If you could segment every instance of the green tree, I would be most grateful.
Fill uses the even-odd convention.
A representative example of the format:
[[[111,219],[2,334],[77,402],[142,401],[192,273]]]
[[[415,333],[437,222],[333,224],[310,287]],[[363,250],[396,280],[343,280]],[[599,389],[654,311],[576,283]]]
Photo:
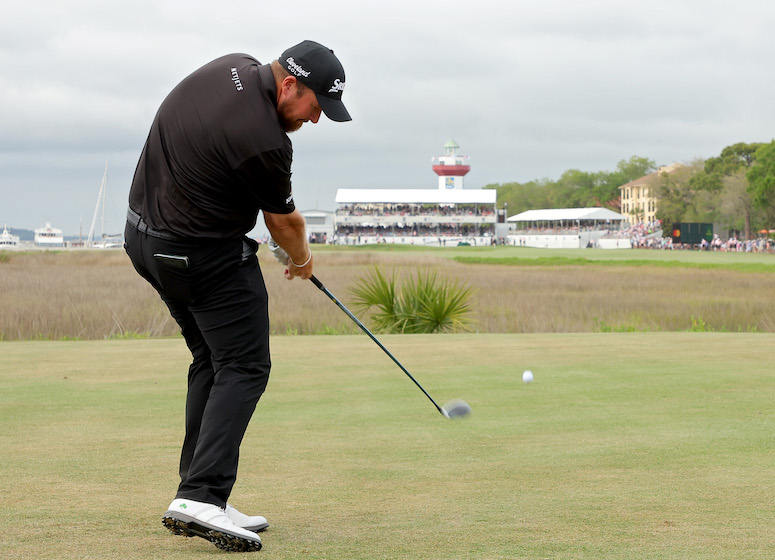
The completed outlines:
[[[508,183],[500,185],[489,185],[484,188],[497,188],[497,204],[501,207],[506,204],[510,213],[517,213],[525,210],[546,207],[546,186],[547,180],[541,181],[531,181],[527,183]]]
[[[620,160],[614,172],[601,172],[599,183],[596,193],[601,206],[607,206],[610,208],[614,208],[618,211],[620,207],[620,194],[619,187],[632,181],[653,173],[657,168],[655,162],[647,158],[637,156],[633,156],[626,160]]]
[[[669,172],[660,172],[656,184],[656,192],[658,200],[657,217],[667,226],[675,222],[690,221],[697,221],[691,218],[696,214],[693,210],[696,194],[691,185],[692,178],[704,168],[704,160],[696,160],[690,164],[678,167]]]
[[[618,187],[626,183],[650,173],[655,169],[655,162],[646,158],[634,156],[627,160],[621,160],[614,171],[586,172],[574,169],[565,171],[558,180],[541,179],[523,183],[512,182],[508,183],[488,185],[483,188],[498,189],[497,204],[501,207],[508,205],[508,213],[512,215],[526,210],[542,208],[601,206],[618,211],[620,207]]]
[[[754,154],[761,144],[741,142],[725,147],[718,156],[707,159],[702,170],[694,175],[690,182],[690,186],[695,195],[688,213],[703,217],[699,221],[708,221],[721,222],[731,228],[744,230],[744,238],[751,238],[752,198],[744,194],[748,183],[744,173],[754,162]]]
[[[552,208],[563,207],[584,207],[588,205],[591,196],[596,184],[596,179],[595,174],[573,169],[564,172],[558,180],[548,187],[548,193],[550,205],[548,207]]]
[[[706,159],[705,168],[706,173],[716,173],[721,176],[727,176],[732,174],[740,168],[749,168],[753,163],[755,159],[755,152],[763,145],[760,143],[739,143],[725,147],[722,151],[719,157]]]
[[[751,238],[752,231],[753,199],[748,190],[748,181],[746,177],[746,169],[740,168],[729,174],[724,176],[722,190],[719,196],[719,219],[731,229],[742,230],[746,239]]]
[[[754,155],[755,162],[747,172],[747,178],[749,182],[749,191],[756,207],[771,211],[775,205],[775,139],[771,142],[760,146]]]
[[[668,223],[679,221],[694,222],[712,222],[735,229],[743,229],[745,238],[751,238],[753,231],[753,227],[761,212],[754,212],[753,204],[754,198],[747,191],[748,185],[747,172],[755,161],[755,155],[762,144],[754,143],[737,143],[724,148],[719,156],[697,161],[680,173],[672,173],[660,177],[660,186],[658,190],[658,210],[657,217]]]

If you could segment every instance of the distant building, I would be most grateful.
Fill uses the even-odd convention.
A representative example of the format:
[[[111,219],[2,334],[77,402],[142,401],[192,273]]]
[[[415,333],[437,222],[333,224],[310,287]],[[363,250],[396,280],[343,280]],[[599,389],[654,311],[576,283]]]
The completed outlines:
[[[302,211],[301,213],[305,220],[306,224],[306,232],[311,243],[328,243],[332,242],[335,230],[334,221],[334,212],[330,211],[318,210],[310,210]]]
[[[461,244],[490,245],[495,238],[497,190],[463,189],[463,178],[470,170],[467,156],[457,156],[458,145],[451,139],[444,147],[444,155],[433,158],[433,171],[439,176],[438,189],[338,189],[336,197],[335,235],[337,244],[358,244],[391,243],[445,246]]]
[[[683,165],[679,163],[675,163],[668,166],[661,167],[655,172],[629,182],[619,187],[621,204],[621,212],[630,226],[640,223],[649,224],[657,220],[656,216],[658,205],[657,188],[661,174],[670,173]]]
[[[439,177],[439,181],[438,186],[440,190],[449,189],[462,189],[464,177],[470,170],[470,166],[467,164],[468,156],[460,156],[456,154],[459,147],[454,140],[449,140],[444,146],[444,155],[435,157],[431,160],[437,164],[433,165],[433,170]]]

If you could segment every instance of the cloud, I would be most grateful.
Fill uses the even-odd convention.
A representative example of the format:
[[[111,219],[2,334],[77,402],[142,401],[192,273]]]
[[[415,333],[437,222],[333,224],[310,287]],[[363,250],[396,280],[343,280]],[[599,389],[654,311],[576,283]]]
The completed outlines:
[[[0,221],[32,228],[44,218],[71,232],[78,228],[78,215],[91,213],[106,158],[109,162],[111,190],[123,206],[137,158],[158,105],[173,86],[197,67],[227,52],[248,52],[266,63],[294,43],[310,37],[334,48],[346,67],[347,79],[344,100],[355,120],[350,123],[321,122],[295,133],[294,188],[298,205],[332,208],[336,188],[436,187],[429,160],[453,137],[472,161],[467,186],[559,176],[565,169],[608,170],[635,154],[663,164],[717,155],[724,146],[740,141],[769,141],[775,133],[775,118],[768,109],[775,81],[769,60],[774,49],[775,6],[763,0],[740,0],[733,5],[715,0],[656,0],[649,3],[619,0],[476,1],[393,2],[388,10],[363,2],[343,1],[325,5],[307,0],[269,5],[246,0],[213,2],[87,0],[26,2],[6,0],[0,30]]]

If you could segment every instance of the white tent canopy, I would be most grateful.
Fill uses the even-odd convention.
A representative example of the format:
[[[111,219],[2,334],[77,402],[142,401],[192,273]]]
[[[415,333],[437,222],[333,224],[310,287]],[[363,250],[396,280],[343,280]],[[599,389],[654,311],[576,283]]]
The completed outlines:
[[[508,218],[507,222],[586,222],[591,221],[596,222],[615,221],[620,222],[626,219],[623,215],[607,209],[599,207],[592,207],[588,208],[575,208],[543,209],[529,210],[518,214]]]

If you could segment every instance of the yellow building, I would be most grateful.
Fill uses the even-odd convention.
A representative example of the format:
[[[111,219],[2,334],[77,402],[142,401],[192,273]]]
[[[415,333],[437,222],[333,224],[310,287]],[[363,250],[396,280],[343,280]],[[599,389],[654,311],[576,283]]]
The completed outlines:
[[[621,206],[621,213],[631,226],[639,223],[648,224],[656,221],[657,203],[657,188],[661,174],[672,172],[682,164],[675,164],[661,167],[655,172],[629,182],[619,187]]]

